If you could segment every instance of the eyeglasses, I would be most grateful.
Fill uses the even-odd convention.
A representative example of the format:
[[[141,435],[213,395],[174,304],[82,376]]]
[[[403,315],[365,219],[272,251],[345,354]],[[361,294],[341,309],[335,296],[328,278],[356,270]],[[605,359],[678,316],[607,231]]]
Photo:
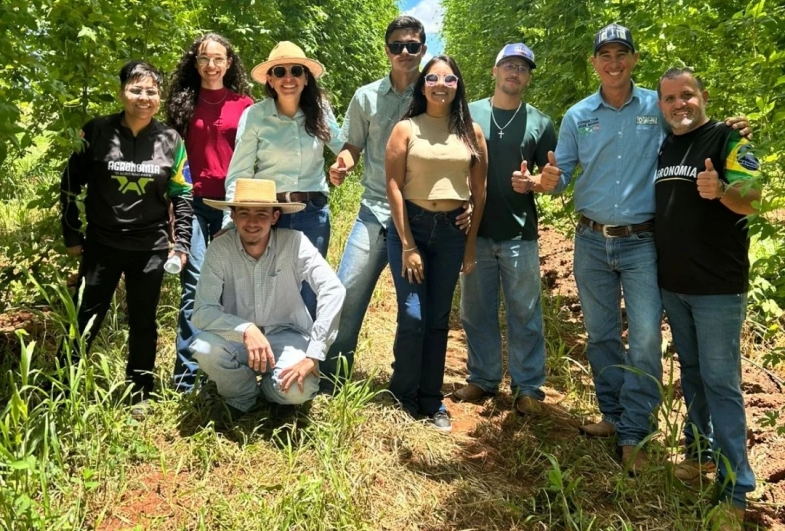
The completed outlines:
[[[441,75],[433,73],[425,74],[424,80],[426,85],[433,86],[437,84],[440,78],[443,78],[443,82],[445,86],[450,87],[456,87],[459,79],[457,75],[451,74]]]
[[[282,66],[276,66],[271,69],[272,75],[277,78],[283,78],[287,76],[287,72],[290,72],[291,76],[296,78],[302,76],[305,72],[305,67],[301,65],[294,65],[289,68]]]
[[[218,67],[221,67],[225,65],[227,61],[227,58],[222,56],[216,57],[202,56],[196,58],[197,63],[201,66],[205,66],[209,65],[211,61]]]
[[[407,42],[403,43],[396,42],[387,44],[389,51],[394,55],[398,55],[402,53],[405,48],[408,53],[414,55],[420,52],[422,47],[422,43],[418,42]]]
[[[159,98],[159,90],[154,88],[150,89],[145,89],[134,87],[130,87],[125,90],[132,98],[136,99],[140,98],[144,95],[151,99]]]
[[[522,63],[518,64],[510,62],[506,62],[499,65],[500,68],[502,68],[509,73],[515,72],[516,71],[523,74],[531,72],[529,65]]]

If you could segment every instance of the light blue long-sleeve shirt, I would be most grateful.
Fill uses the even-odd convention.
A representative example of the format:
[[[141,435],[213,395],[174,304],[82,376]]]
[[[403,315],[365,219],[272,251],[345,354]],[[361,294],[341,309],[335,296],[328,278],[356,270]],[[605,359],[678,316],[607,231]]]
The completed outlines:
[[[229,166],[225,183],[227,200],[233,199],[237,178],[254,178],[275,180],[277,192],[329,192],[324,166],[324,142],[308,133],[305,128],[305,115],[299,108],[293,119],[278,113],[274,99],[268,98],[251,106],[244,111],[238,124],[235,149]],[[325,116],[332,138],[327,145],[337,155],[343,145],[338,124],[328,103],[324,102]],[[224,218],[224,228],[231,225],[227,214]]]
[[[633,85],[631,96],[620,110],[608,105],[602,98],[599,90],[570,108],[563,118],[555,155],[558,167],[563,171],[557,192],[562,191],[571,180],[578,165],[583,169],[575,183],[574,202],[576,211],[601,224],[616,225],[628,225],[646,222],[655,216],[655,179],[658,151],[665,134],[656,92]]]
[[[361,203],[369,208],[383,226],[387,226],[390,216],[390,208],[387,200],[385,161],[386,149],[392,130],[409,108],[413,95],[413,84],[406,88],[401,95],[394,90],[389,75],[360,88],[355,92],[345,116],[341,132],[344,142],[363,150],[364,171],[361,182],[364,188]]]

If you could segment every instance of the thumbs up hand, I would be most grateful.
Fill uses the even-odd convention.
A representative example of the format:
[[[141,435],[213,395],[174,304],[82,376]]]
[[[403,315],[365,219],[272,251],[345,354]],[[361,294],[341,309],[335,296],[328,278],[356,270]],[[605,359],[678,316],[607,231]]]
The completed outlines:
[[[521,164],[521,169],[512,173],[512,187],[515,192],[523,194],[530,192],[532,188],[533,184],[530,173],[527,168],[527,161],[524,160]]]
[[[701,197],[705,199],[711,200],[719,198],[723,195],[724,190],[717,173],[710,158],[706,158],[705,161],[705,170],[697,174],[697,178],[696,182],[698,191]]]
[[[329,172],[329,177],[330,181],[333,185],[338,186],[342,184],[346,176],[347,168],[343,157],[339,154],[335,163],[331,165]]]
[[[539,187],[542,191],[549,192],[554,190],[558,184],[563,171],[558,167],[555,156],[554,151],[548,151],[548,162],[542,170],[539,180]]]

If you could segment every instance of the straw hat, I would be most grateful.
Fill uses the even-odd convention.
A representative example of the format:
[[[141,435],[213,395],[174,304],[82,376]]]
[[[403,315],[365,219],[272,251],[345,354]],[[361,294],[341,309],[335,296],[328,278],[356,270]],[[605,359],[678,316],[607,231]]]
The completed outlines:
[[[274,181],[265,179],[241,179],[236,180],[236,186],[233,200],[227,201],[204,199],[204,203],[211,207],[222,210],[227,210],[231,207],[262,208],[269,207],[276,208],[280,208],[283,214],[289,214],[303,210],[305,207],[305,203],[279,203],[277,199],[276,188],[276,184]]]
[[[299,64],[307,67],[314,77],[318,79],[324,72],[324,66],[318,61],[308,58],[300,47],[289,41],[282,41],[277,43],[268,56],[268,60],[255,66],[251,72],[251,76],[257,83],[264,84],[267,82],[267,73],[272,67],[284,64]]]

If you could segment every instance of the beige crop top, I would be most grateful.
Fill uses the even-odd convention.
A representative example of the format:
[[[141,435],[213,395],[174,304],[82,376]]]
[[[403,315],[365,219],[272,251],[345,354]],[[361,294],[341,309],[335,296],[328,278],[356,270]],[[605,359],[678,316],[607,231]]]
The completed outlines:
[[[459,136],[449,132],[449,117],[433,118],[424,113],[409,119],[412,128],[408,148],[406,171],[402,192],[404,199],[427,200],[451,199],[467,201],[471,196],[468,182],[471,160],[471,154],[469,149]]]

